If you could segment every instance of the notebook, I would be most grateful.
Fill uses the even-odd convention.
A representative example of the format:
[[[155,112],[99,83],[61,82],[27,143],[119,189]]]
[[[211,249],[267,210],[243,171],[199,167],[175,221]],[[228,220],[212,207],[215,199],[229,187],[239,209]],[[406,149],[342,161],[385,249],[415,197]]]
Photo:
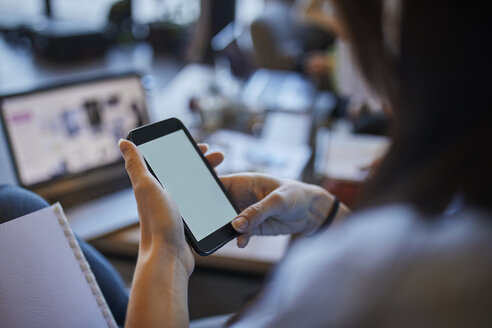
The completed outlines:
[[[0,225],[0,327],[12,328],[21,327],[117,327],[105,300],[70,228],[60,205],[57,204]]]

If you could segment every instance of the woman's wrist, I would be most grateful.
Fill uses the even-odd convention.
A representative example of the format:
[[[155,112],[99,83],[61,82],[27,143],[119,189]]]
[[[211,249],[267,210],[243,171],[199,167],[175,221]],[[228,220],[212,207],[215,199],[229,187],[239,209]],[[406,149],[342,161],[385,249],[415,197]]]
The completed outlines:
[[[185,256],[174,250],[164,243],[160,242],[164,239],[157,239],[145,249],[140,249],[128,307],[128,312],[125,327],[183,327],[188,325],[188,280],[193,268]],[[190,250],[188,250],[192,260],[193,258]]]
[[[327,227],[331,225],[335,219],[338,214],[338,212],[340,208],[340,202],[338,198],[334,195],[333,196],[333,200],[332,205],[324,221],[321,225],[319,229],[322,229]]]
[[[319,212],[321,212],[322,217],[321,217],[319,229],[321,229],[339,221],[349,214],[350,210],[342,203],[339,200],[335,195],[329,192],[325,189],[319,186],[312,186],[318,189],[317,195],[318,201],[323,203],[323,210]]]
[[[139,257],[150,259],[162,260],[171,263],[176,263],[178,269],[182,267],[188,278],[192,274],[194,267],[194,258],[192,252],[187,244],[179,246],[173,243],[168,242],[162,235],[153,235],[150,241],[148,241],[144,247],[142,242],[139,251]]]

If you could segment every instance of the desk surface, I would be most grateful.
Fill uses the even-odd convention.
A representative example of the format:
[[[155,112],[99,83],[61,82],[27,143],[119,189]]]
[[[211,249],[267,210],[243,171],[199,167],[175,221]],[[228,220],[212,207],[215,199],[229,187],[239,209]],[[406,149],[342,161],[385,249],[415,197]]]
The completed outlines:
[[[274,265],[281,260],[289,244],[290,236],[282,236],[252,237],[247,247],[243,249],[238,248],[234,239],[212,255],[205,257],[195,255],[196,265],[201,266],[225,269],[244,272],[258,273],[265,274]],[[120,255],[131,256],[137,257],[140,238],[140,231],[139,226],[133,226],[114,233],[110,235],[91,241],[94,246],[104,252]]]

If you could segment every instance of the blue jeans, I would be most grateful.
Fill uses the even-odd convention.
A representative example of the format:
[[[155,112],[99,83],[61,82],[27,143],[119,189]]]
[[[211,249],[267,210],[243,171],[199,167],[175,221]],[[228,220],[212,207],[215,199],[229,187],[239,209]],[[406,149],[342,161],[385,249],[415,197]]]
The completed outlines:
[[[126,288],[121,277],[111,264],[95,249],[83,240],[78,239],[81,248],[91,268],[112,313],[118,325],[123,326],[125,319],[129,296]],[[49,206],[47,202],[36,194],[21,188],[9,185],[0,185],[0,224],[16,218]]]

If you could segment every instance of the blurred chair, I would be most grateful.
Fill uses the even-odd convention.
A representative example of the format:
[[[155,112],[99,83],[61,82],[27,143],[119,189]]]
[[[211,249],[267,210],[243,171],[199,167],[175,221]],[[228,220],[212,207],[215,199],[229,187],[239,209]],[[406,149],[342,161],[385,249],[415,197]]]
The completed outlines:
[[[264,12],[253,21],[251,25],[251,35],[259,67],[283,70],[300,70],[302,67],[302,60],[305,53],[312,50],[325,50],[329,45],[333,43],[334,37],[325,31],[312,24],[300,20],[293,7],[294,0],[273,0],[266,3]]]

